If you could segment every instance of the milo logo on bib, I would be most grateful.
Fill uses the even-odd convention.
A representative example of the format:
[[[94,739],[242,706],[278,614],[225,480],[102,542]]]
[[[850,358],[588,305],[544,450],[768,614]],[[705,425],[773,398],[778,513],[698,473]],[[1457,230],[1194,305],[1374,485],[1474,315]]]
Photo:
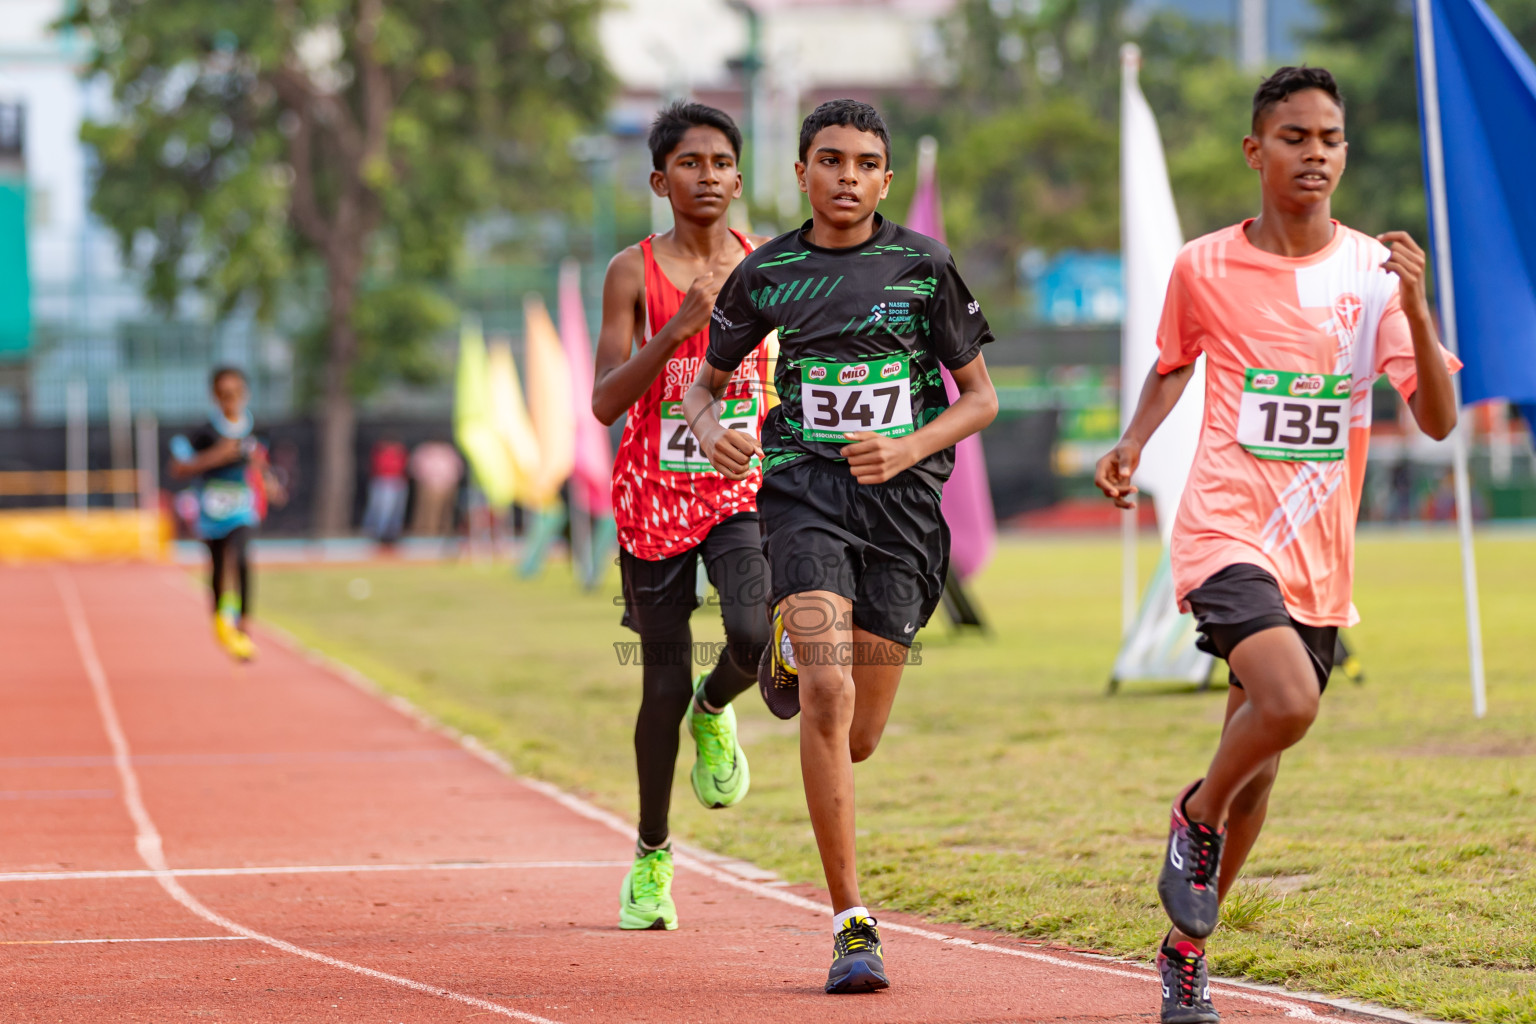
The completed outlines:
[[[1255,458],[1284,461],[1338,461],[1346,456],[1353,380],[1349,374],[1297,373],[1250,367],[1245,373],[1244,390],[1240,401],[1237,440]]]
[[[845,363],[805,360],[800,363],[803,420],[802,435],[806,440],[843,444],[851,432],[873,432],[896,438],[913,432],[910,353],[896,354]]]
[[[1294,396],[1310,397],[1321,394],[1324,388],[1324,380],[1323,375],[1299,375],[1292,379],[1289,389],[1290,394]]]

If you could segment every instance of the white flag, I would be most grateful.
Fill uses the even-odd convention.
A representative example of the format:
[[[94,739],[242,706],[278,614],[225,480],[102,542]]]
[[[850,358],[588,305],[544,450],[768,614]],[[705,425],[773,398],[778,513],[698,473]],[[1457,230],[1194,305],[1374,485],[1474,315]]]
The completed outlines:
[[[1121,198],[1123,275],[1125,295],[1122,352],[1122,429],[1129,424],[1145,379],[1157,360],[1157,330],[1173,265],[1183,242],[1156,122],[1137,81],[1141,54],[1133,43],[1122,48]],[[1161,560],[1126,634],[1111,675],[1111,689],[1123,682],[1142,680],[1184,680],[1204,684],[1209,678],[1213,659],[1195,647],[1195,622],[1177,609],[1168,552],[1173,524],[1196,451],[1204,406],[1204,360],[1200,360],[1178,404],[1146,444],[1134,481],[1143,495],[1153,496],[1163,547]],[[1135,566],[1133,541],[1126,551],[1127,566]]]
[[[1140,52],[1132,43],[1122,48],[1121,187],[1123,277],[1125,297],[1122,350],[1121,411],[1122,430],[1128,424],[1147,375],[1157,359],[1156,335],[1171,271],[1183,241],[1167,172],[1163,149],[1154,116],[1138,84]],[[1195,455],[1204,407],[1204,360],[1199,361],[1182,398],[1145,447],[1134,482],[1143,494],[1152,494],[1164,546],[1168,544],[1179,503]]]

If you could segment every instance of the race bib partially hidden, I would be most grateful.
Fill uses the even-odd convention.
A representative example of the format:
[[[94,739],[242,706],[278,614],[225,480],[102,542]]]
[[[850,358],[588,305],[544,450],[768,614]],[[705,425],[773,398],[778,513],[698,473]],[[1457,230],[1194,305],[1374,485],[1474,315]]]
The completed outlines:
[[[664,471],[695,474],[716,472],[703,452],[689,426],[681,402],[663,402],[660,411],[657,442],[659,468]],[[757,437],[759,421],[759,400],[755,397],[724,400],[721,404],[720,420],[723,427]]]
[[[1256,458],[1289,461],[1337,461],[1345,457],[1348,441],[1351,397],[1351,375],[1309,374],[1247,368],[1236,437],[1241,445]]]
[[[222,481],[209,481],[203,487],[201,497],[201,512],[209,521],[220,522],[250,514],[254,507],[254,495],[248,485]]]
[[[858,362],[842,363],[805,360],[800,363],[803,427],[802,436],[807,440],[845,444],[849,432],[868,431],[892,437],[905,436],[913,431],[911,399],[911,363],[908,353],[890,357]]]

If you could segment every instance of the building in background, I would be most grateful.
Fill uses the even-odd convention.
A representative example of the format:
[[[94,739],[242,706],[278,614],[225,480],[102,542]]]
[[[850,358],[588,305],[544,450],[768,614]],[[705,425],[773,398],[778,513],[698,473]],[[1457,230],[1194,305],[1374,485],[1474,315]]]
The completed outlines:
[[[684,97],[715,105],[738,119],[748,143],[744,169],[748,194],[759,215],[772,211],[782,226],[798,220],[802,209],[793,171],[800,122],[807,111],[824,100],[844,96],[868,100],[897,95],[917,100],[933,97],[945,78],[944,53],[936,22],[956,6],[956,0],[631,0],[605,14],[599,27],[604,50],[623,88],[609,119],[616,135],[638,141],[660,105]],[[661,203],[655,210],[657,226],[665,225],[666,207]],[[625,173],[636,169],[634,156],[623,161]]]
[[[64,14],[68,0],[5,0],[0,27],[0,238],[0,383],[0,425],[62,422],[67,381],[85,380],[93,419],[105,417],[111,381],[127,381],[129,403],[177,422],[201,416],[207,405],[207,371],[217,362],[235,362],[252,372],[259,415],[285,414],[292,400],[291,349],[277,337],[260,333],[249,317],[236,316],[216,325],[194,296],[169,318],[148,306],[135,279],[125,272],[115,239],[89,212],[94,159],[79,137],[82,122],[110,110],[110,95],[104,83],[83,81],[78,73],[89,57],[88,42],[73,31],[56,31],[52,24]]]

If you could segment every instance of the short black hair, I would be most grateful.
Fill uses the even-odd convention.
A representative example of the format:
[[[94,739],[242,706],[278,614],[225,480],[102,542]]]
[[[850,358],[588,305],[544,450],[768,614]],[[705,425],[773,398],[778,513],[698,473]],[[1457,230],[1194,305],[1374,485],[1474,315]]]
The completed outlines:
[[[209,381],[210,391],[215,390],[223,377],[232,375],[239,378],[241,382],[249,386],[249,381],[245,372],[238,367],[231,365],[221,365],[214,368],[210,375]]]
[[[1261,118],[1276,105],[1296,92],[1312,89],[1323,91],[1334,101],[1343,113],[1345,103],[1334,77],[1327,69],[1304,66],[1282,66],[1262,82],[1253,97],[1251,130],[1257,135]]]
[[[826,101],[814,109],[805,119],[802,124],[799,143],[799,159],[802,164],[806,162],[811,143],[817,133],[826,128],[836,126],[846,126],[876,135],[881,139],[885,150],[886,166],[890,166],[890,135],[884,120],[875,108],[869,104],[848,98]]]
[[[740,130],[730,115],[714,107],[694,102],[677,101],[661,110],[652,123],[648,137],[648,144],[652,154],[654,170],[664,170],[667,157],[675,150],[688,130],[694,127],[710,127],[721,131],[731,144],[735,157],[739,161],[743,142]]]

